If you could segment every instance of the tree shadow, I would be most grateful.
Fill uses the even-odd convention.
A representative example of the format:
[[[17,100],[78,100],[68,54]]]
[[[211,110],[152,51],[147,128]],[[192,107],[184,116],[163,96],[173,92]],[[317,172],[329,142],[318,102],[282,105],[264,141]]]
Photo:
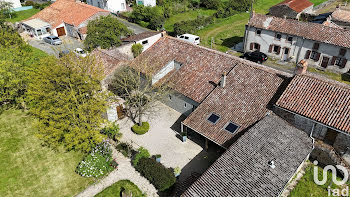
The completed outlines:
[[[226,47],[231,48],[235,45],[243,41],[243,37],[235,36],[229,38],[223,39],[223,41],[221,45],[225,46]]]
[[[341,74],[341,79],[344,81],[350,82],[350,71],[347,73],[345,73]]]

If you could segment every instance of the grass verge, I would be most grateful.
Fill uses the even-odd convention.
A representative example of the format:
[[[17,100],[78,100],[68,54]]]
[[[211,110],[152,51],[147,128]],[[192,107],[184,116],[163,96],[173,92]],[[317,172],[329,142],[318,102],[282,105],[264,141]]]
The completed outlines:
[[[115,183],[109,187],[105,189],[94,197],[120,197],[123,187],[126,192],[131,192],[133,197],[143,197],[145,196],[142,192],[135,184],[128,180],[122,180]]]
[[[328,170],[327,176],[327,180],[326,184],[321,186],[316,184],[314,181],[314,165],[310,165],[305,169],[305,173],[301,179],[298,182],[294,189],[290,192],[290,197],[304,197],[308,196],[321,197],[328,197],[328,191],[327,189],[329,185],[332,189],[341,188],[341,186],[335,185],[332,181],[331,183],[332,175]],[[323,170],[322,168],[318,167],[318,179],[322,181]]]
[[[6,110],[0,116],[0,192],[0,196],[34,196],[39,197],[54,196],[58,197],[63,196],[73,196],[80,192],[93,182],[94,179],[84,178],[75,173],[76,167],[83,157],[82,153],[72,152],[63,152],[54,151],[47,147],[43,147],[40,140],[35,137],[36,130],[32,127],[33,119],[21,111],[17,110]]]

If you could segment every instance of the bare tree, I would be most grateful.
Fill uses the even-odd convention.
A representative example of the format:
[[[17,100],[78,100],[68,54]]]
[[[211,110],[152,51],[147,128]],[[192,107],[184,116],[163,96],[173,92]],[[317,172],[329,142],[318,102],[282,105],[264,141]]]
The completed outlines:
[[[125,66],[115,71],[114,77],[111,81],[109,85],[109,89],[115,94],[119,96],[125,100],[125,103],[127,114],[134,122],[141,126],[142,124],[142,117],[147,113],[149,113],[154,106],[155,102],[161,100],[170,93],[170,90],[166,84],[167,83],[159,84],[152,84],[152,75],[150,71],[150,67],[144,67],[144,69],[135,69],[129,66]]]

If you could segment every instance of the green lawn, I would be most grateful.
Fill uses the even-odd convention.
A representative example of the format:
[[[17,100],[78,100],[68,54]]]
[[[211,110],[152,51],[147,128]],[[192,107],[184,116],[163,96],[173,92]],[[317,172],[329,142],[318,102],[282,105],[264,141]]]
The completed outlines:
[[[327,180],[326,184],[321,186],[317,185],[314,181],[313,174],[314,176],[313,169],[313,165],[307,167],[303,176],[298,182],[296,186],[292,191],[289,197],[328,197],[328,191],[327,189],[331,182],[331,178],[332,174],[328,171],[327,176]],[[318,168],[318,174],[319,180],[322,180],[322,173],[323,169],[319,167]],[[333,183],[331,185],[331,189],[340,188],[340,186],[338,186]]]
[[[7,19],[8,22],[18,22],[28,18],[32,16],[40,11],[39,9],[33,9],[35,8],[27,10],[15,12],[16,14],[16,16],[10,19]]]
[[[208,26],[202,29],[194,34],[201,36],[201,45],[208,47],[210,47],[212,37],[214,41],[213,48],[222,51],[226,51],[237,43],[243,40],[245,27],[249,19],[249,13],[241,13],[230,17],[222,19],[218,19],[215,23]],[[256,13],[260,13],[265,14],[267,13],[269,8],[274,5],[282,1],[283,0],[257,0],[254,4],[254,9]]]
[[[213,10],[206,9],[200,8],[202,9],[197,9],[182,13],[174,15],[169,18],[165,21],[164,27],[167,31],[172,32],[173,32],[173,25],[178,22],[183,21],[189,20],[193,20],[197,18],[197,16],[210,16],[212,15],[217,11]]]
[[[34,136],[36,131],[33,127],[33,119],[21,111],[17,110],[8,110],[0,114],[0,196],[32,196],[39,197],[56,196],[54,197],[65,196],[73,196],[81,191],[93,182],[93,179],[83,178],[74,172],[77,165],[81,160],[83,155],[79,153],[73,152],[66,153],[62,152],[56,152],[46,147],[42,146],[40,141]]]
[[[122,188],[123,188],[127,191],[131,191],[133,197],[143,197],[145,196],[142,192],[135,184],[128,180],[122,180],[115,183],[101,192],[94,197],[120,197],[121,189]]]
[[[326,1],[327,0],[310,0],[310,2],[314,4],[314,6],[320,5],[322,3]]]

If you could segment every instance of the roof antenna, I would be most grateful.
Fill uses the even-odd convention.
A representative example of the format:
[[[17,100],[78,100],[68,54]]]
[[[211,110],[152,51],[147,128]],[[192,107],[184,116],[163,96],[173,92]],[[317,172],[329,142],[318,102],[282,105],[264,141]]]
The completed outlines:
[[[274,169],[276,167],[274,161],[272,160],[268,162],[268,164],[270,167],[270,168]]]

